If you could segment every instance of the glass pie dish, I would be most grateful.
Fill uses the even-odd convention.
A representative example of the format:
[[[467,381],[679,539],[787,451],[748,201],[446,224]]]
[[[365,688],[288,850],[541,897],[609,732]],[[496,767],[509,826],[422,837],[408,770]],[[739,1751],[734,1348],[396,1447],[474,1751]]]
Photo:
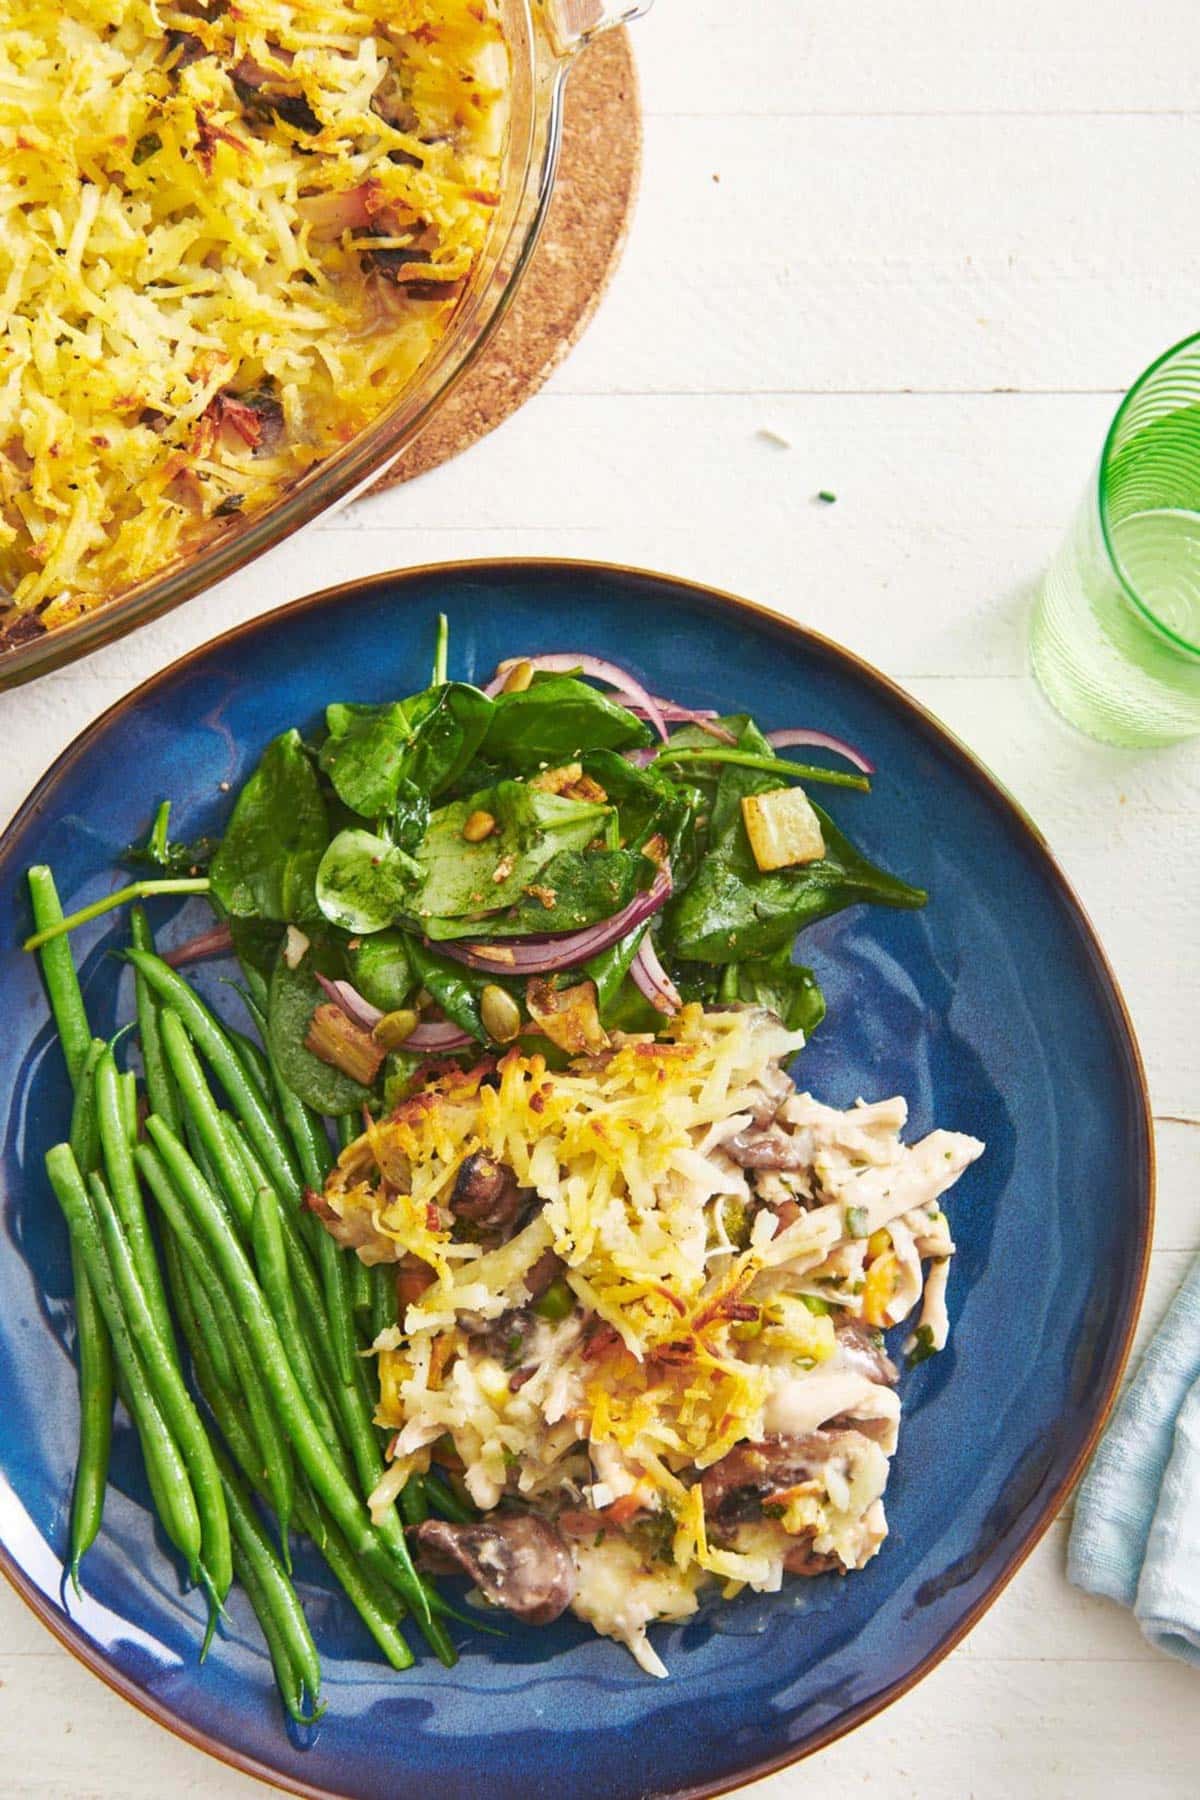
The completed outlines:
[[[414,378],[372,423],[297,480],[269,505],[77,618],[0,653],[0,689],[15,686],[110,642],[222,580],[322,513],[355,497],[374,481],[412,441],[475,358],[505,312],[538,239],[553,188],[561,139],[563,92],[576,56],[598,33],[646,13],[653,0],[493,0],[509,51],[508,127],[499,184],[500,198],[483,251],[477,258],[449,324]]]

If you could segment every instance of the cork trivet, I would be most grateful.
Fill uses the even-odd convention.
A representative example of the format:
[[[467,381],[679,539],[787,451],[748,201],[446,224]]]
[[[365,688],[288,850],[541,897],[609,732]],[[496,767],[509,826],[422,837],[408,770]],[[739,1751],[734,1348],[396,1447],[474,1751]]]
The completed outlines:
[[[509,311],[479,359],[409,447],[376,486],[375,492],[422,474],[463,451],[496,428],[538,390],[586,329],[618,262],[636,198],[642,139],[636,72],[626,30],[604,34],[581,55],[567,82],[561,157],[555,188],[540,241]]]

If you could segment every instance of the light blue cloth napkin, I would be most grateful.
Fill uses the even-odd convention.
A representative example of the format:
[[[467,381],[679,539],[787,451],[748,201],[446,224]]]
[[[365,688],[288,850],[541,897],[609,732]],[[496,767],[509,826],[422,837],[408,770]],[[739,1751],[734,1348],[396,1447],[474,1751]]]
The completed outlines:
[[[1131,1607],[1148,1642],[1200,1667],[1200,1259],[1184,1283],[1107,1430],[1078,1492],[1068,1558],[1068,1578],[1079,1587]]]

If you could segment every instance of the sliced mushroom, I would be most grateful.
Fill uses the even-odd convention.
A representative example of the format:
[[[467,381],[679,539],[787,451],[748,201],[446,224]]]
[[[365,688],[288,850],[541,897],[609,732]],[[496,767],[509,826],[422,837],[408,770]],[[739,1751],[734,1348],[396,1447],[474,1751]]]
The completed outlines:
[[[576,1570],[563,1536],[554,1525],[534,1515],[515,1513],[495,1516],[472,1524],[454,1524],[432,1518],[421,1523],[415,1531],[425,1565],[444,1570],[446,1563],[466,1571],[488,1601],[534,1626],[552,1623],[567,1608],[575,1592]]]
[[[758,1170],[798,1172],[808,1168],[810,1159],[803,1144],[776,1124],[751,1125],[722,1144],[723,1151],[740,1167]]]
[[[804,1577],[812,1577],[835,1570],[845,1573],[845,1567],[836,1554],[817,1554],[812,1547],[812,1538],[810,1534],[789,1550],[784,1557],[784,1568],[788,1573]]]
[[[780,1107],[795,1091],[794,1083],[784,1070],[775,1065],[769,1065],[758,1078],[749,1105],[756,1126],[761,1127],[768,1125],[773,1121]]]
[[[526,1198],[511,1169],[494,1161],[481,1152],[476,1152],[465,1159],[458,1172],[450,1202],[450,1210],[457,1216],[489,1230],[502,1230],[513,1223]]]
[[[321,121],[299,85],[282,82],[248,56],[244,56],[231,71],[230,78],[246,116],[267,123],[277,119],[306,134],[313,135],[321,130]]]
[[[836,1331],[840,1361],[843,1366],[874,1381],[893,1386],[898,1382],[898,1369],[885,1350],[881,1334],[855,1320],[848,1320],[837,1324]]]
[[[862,1449],[861,1435],[852,1430],[837,1431],[817,1430],[803,1437],[771,1437],[760,1442],[740,1445],[706,1471],[700,1482],[707,1514],[727,1526],[758,1517],[764,1501],[819,1476],[830,1461]]]
[[[357,1208],[347,1212],[345,1216],[340,1215],[323,1195],[311,1189],[306,1189],[303,1198],[305,1208],[319,1218],[327,1231],[344,1248],[356,1250],[367,1245],[377,1245],[381,1240],[375,1230],[369,1209]]]

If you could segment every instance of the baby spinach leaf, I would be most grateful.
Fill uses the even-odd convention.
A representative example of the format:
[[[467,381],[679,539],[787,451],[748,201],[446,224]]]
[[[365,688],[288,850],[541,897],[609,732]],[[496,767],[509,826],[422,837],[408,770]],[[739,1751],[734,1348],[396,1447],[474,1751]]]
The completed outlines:
[[[578,758],[585,774],[598,783],[618,810],[621,836],[627,847],[639,847],[658,830],[669,836],[664,824],[686,801],[686,797],[665,772],[651,766],[644,770],[634,767],[613,750],[587,750]]]
[[[417,855],[424,877],[417,904],[417,913],[428,937],[450,937],[470,933],[470,921],[518,902],[545,866],[559,851],[582,848],[600,832],[610,809],[602,803],[576,801],[539,791],[520,781],[505,781],[433,812]],[[467,842],[462,827],[475,812],[487,812],[496,822],[496,830],[477,843]]]
[[[389,822],[393,841],[401,848],[410,853],[415,853],[427,828],[430,814],[429,794],[422,792],[408,777],[402,777],[398,785]]]
[[[663,1015],[655,1009],[642,993],[632,978],[626,975],[608,1004],[603,1023],[610,1032],[621,1031],[632,1033],[658,1033],[663,1027]]]
[[[642,924],[582,966],[582,974],[595,982],[597,994],[597,1005],[606,1028],[611,1024],[607,1010],[615,1000],[645,934],[649,928],[648,924]]]
[[[257,917],[285,922],[301,922],[318,914],[314,882],[328,838],[326,810],[318,779],[296,729],[275,738],[266,748],[257,769],[239,793],[230,822],[210,870],[213,892],[227,914],[237,917]]]
[[[413,858],[386,840],[362,828],[341,831],[327,847],[316,874],[316,897],[322,913],[331,923],[354,935],[382,931],[404,913],[422,871]]]
[[[325,1116],[359,1111],[372,1096],[372,1091],[309,1052],[304,1043],[315,1007],[328,1001],[313,972],[317,961],[330,961],[325,972],[335,976],[343,973],[336,958],[326,958],[316,945],[293,971],[280,956],[271,978],[268,1002],[268,1047],[283,1081],[301,1100]]]
[[[413,1077],[426,1059],[420,1052],[390,1052],[385,1061],[383,1083],[383,1115],[388,1115],[409,1097]]]
[[[765,1007],[777,1014],[788,1030],[801,1030],[809,1037],[824,1018],[826,1009],[823,993],[811,969],[791,962],[789,946],[771,956],[749,960],[730,966],[736,980],[736,998],[743,1002]]]
[[[421,986],[431,995],[449,1020],[482,1042],[487,1036],[480,1019],[478,999],[483,987],[497,978],[490,975],[480,975],[445,957],[413,938],[409,940],[408,949],[413,972]]]
[[[397,701],[379,706],[336,702],[326,708],[326,721],[329,734],[321,748],[319,762],[339,797],[355,814],[372,819],[379,818],[393,809],[402,775],[405,752],[414,734],[405,710]]]
[[[243,969],[257,972],[264,980],[269,981],[279,950],[285,927],[277,922],[250,918],[232,918],[228,921],[235,954]]]
[[[368,1001],[387,1014],[404,1006],[415,986],[407,948],[408,940],[404,932],[385,930],[365,938],[356,948],[348,950],[350,977],[353,984]]]
[[[783,948],[801,929],[852,904],[867,902],[912,909],[924,905],[926,894],[878,868],[856,850],[823,810],[815,805],[827,850],[824,859],[801,867],[766,873],[758,871],[739,819],[724,830],[723,842],[703,859],[691,884],[668,908],[665,924],[668,945],[680,958],[723,963],[764,956]],[[717,833],[716,808],[712,830]]]
[[[650,744],[652,732],[631,713],[585,683],[569,676],[553,675],[536,679],[527,690],[497,695],[481,752],[485,759],[526,770],[542,763],[563,764],[583,750],[607,748],[617,750]]]
[[[450,682],[424,691],[404,702],[404,710],[414,731],[403,760],[402,776],[419,793],[434,798],[454,784],[476,755],[490,726],[495,703],[479,689],[467,684]]]
[[[632,900],[644,875],[647,885],[654,872],[642,856],[628,850],[563,850],[554,855],[538,873],[536,883],[519,897],[511,913],[500,920],[487,921],[488,938],[576,931],[609,918]]]

